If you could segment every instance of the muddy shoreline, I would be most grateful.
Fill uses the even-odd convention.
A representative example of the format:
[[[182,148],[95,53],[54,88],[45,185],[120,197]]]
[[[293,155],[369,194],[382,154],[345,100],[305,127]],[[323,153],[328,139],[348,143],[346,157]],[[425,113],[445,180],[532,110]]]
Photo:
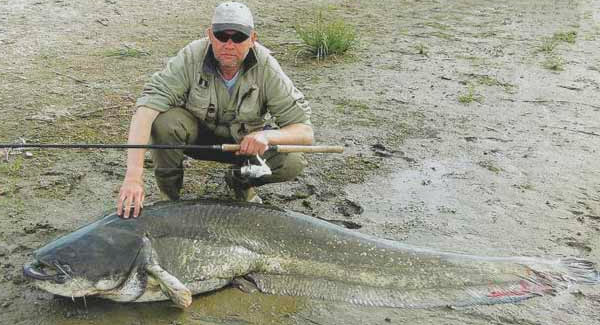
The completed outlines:
[[[260,42],[273,50],[282,67],[311,103],[317,144],[343,144],[346,150],[342,155],[310,154],[308,170],[294,182],[264,186],[258,190],[267,203],[326,219],[381,237],[442,250],[492,256],[519,255],[547,257],[578,256],[600,264],[600,175],[598,171],[600,140],[600,3],[585,1],[474,1],[319,1],[247,1],[255,13]],[[196,298],[191,309],[183,313],[166,304],[118,304],[96,299],[76,300],[55,297],[31,287],[21,276],[21,267],[33,250],[60,235],[71,231],[114,209],[116,193],[125,173],[125,153],[117,150],[28,150],[31,155],[15,150],[0,159],[0,323],[13,324],[473,324],[599,324],[600,288],[580,286],[556,297],[541,297],[517,304],[436,310],[401,310],[362,307],[296,298],[244,294],[232,288]],[[184,45],[203,35],[216,1],[143,4],[136,0],[112,1],[0,0],[0,143],[20,141],[50,143],[124,143],[135,101],[145,81]],[[318,62],[298,55],[300,48],[293,26],[313,13],[316,5],[356,25],[360,42],[350,55]],[[217,198],[229,195],[222,179],[222,165],[190,161],[182,198]],[[144,174],[149,201],[159,199],[150,170]],[[125,49],[136,49],[134,58],[111,55]]]

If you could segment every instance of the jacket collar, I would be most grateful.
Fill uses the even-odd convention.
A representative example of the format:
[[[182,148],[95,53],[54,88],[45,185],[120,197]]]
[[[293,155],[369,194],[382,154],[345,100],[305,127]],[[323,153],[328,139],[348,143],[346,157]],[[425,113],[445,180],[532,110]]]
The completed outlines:
[[[204,59],[203,66],[203,72],[209,73],[217,75],[218,63],[215,57],[213,52],[212,45],[209,45],[207,52]],[[248,54],[244,60],[242,66],[242,72],[247,71],[254,66],[257,62],[256,56],[254,48],[251,48],[248,53]]]

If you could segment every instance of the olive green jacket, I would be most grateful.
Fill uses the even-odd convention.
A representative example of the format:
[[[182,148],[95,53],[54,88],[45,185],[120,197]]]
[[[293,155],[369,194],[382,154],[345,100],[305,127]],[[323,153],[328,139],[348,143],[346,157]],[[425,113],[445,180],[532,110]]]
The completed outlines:
[[[269,54],[269,50],[256,42],[244,61],[235,85],[230,95],[217,70],[217,63],[207,37],[193,42],[184,47],[176,56],[170,59],[165,69],[154,74],[143,90],[142,96],[137,100],[137,106],[145,106],[158,111],[164,112],[175,106],[185,107],[219,137],[231,137],[238,143],[244,135],[263,128],[268,121],[273,121],[276,127],[283,127],[290,124],[298,123],[311,124],[310,119],[311,109],[304,97],[282,70],[277,61]]]

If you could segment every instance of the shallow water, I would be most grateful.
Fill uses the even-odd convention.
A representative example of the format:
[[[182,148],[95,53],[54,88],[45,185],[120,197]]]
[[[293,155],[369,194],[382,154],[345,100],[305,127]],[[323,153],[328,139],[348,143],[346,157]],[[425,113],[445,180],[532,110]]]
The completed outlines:
[[[243,324],[282,324],[288,322],[290,316],[305,308],[305,301],[301,298],[256,294],[247,294],[233,288],[228,288],[210,294],[195,296],[192,305],[184,311],[175,307],[169,301],[150,303],[118,303],[96,298],[87,298],[85,304],[82,298],[77,298],[74,302],[67,298],[55,297],[53,309],[54,313],[39,324],[63,324],[67,325],[84,324],[110,325],[119,324],[228,324],[232,325]]]

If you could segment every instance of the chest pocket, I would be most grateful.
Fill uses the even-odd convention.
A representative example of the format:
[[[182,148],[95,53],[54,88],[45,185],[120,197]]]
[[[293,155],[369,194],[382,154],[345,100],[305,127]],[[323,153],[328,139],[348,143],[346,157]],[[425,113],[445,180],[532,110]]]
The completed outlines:
[[[248,88],[246,93],[242,95],[238,108],[237,116],[237,120],[244,125],[246,130],[250,132],[263,127],[264,125],[263,113],[261,107],[262,106],[259,100],[259,89],[257,85],[253,85]]]
[[[186,104],[186,108],[195,116],[200,120],[205,121],[209,127],[213,128],[216,120],[217,109],[216,108],[216,98],[214,86],[214,82],[211,82],[201,77],[200,79],[190,90]]]

